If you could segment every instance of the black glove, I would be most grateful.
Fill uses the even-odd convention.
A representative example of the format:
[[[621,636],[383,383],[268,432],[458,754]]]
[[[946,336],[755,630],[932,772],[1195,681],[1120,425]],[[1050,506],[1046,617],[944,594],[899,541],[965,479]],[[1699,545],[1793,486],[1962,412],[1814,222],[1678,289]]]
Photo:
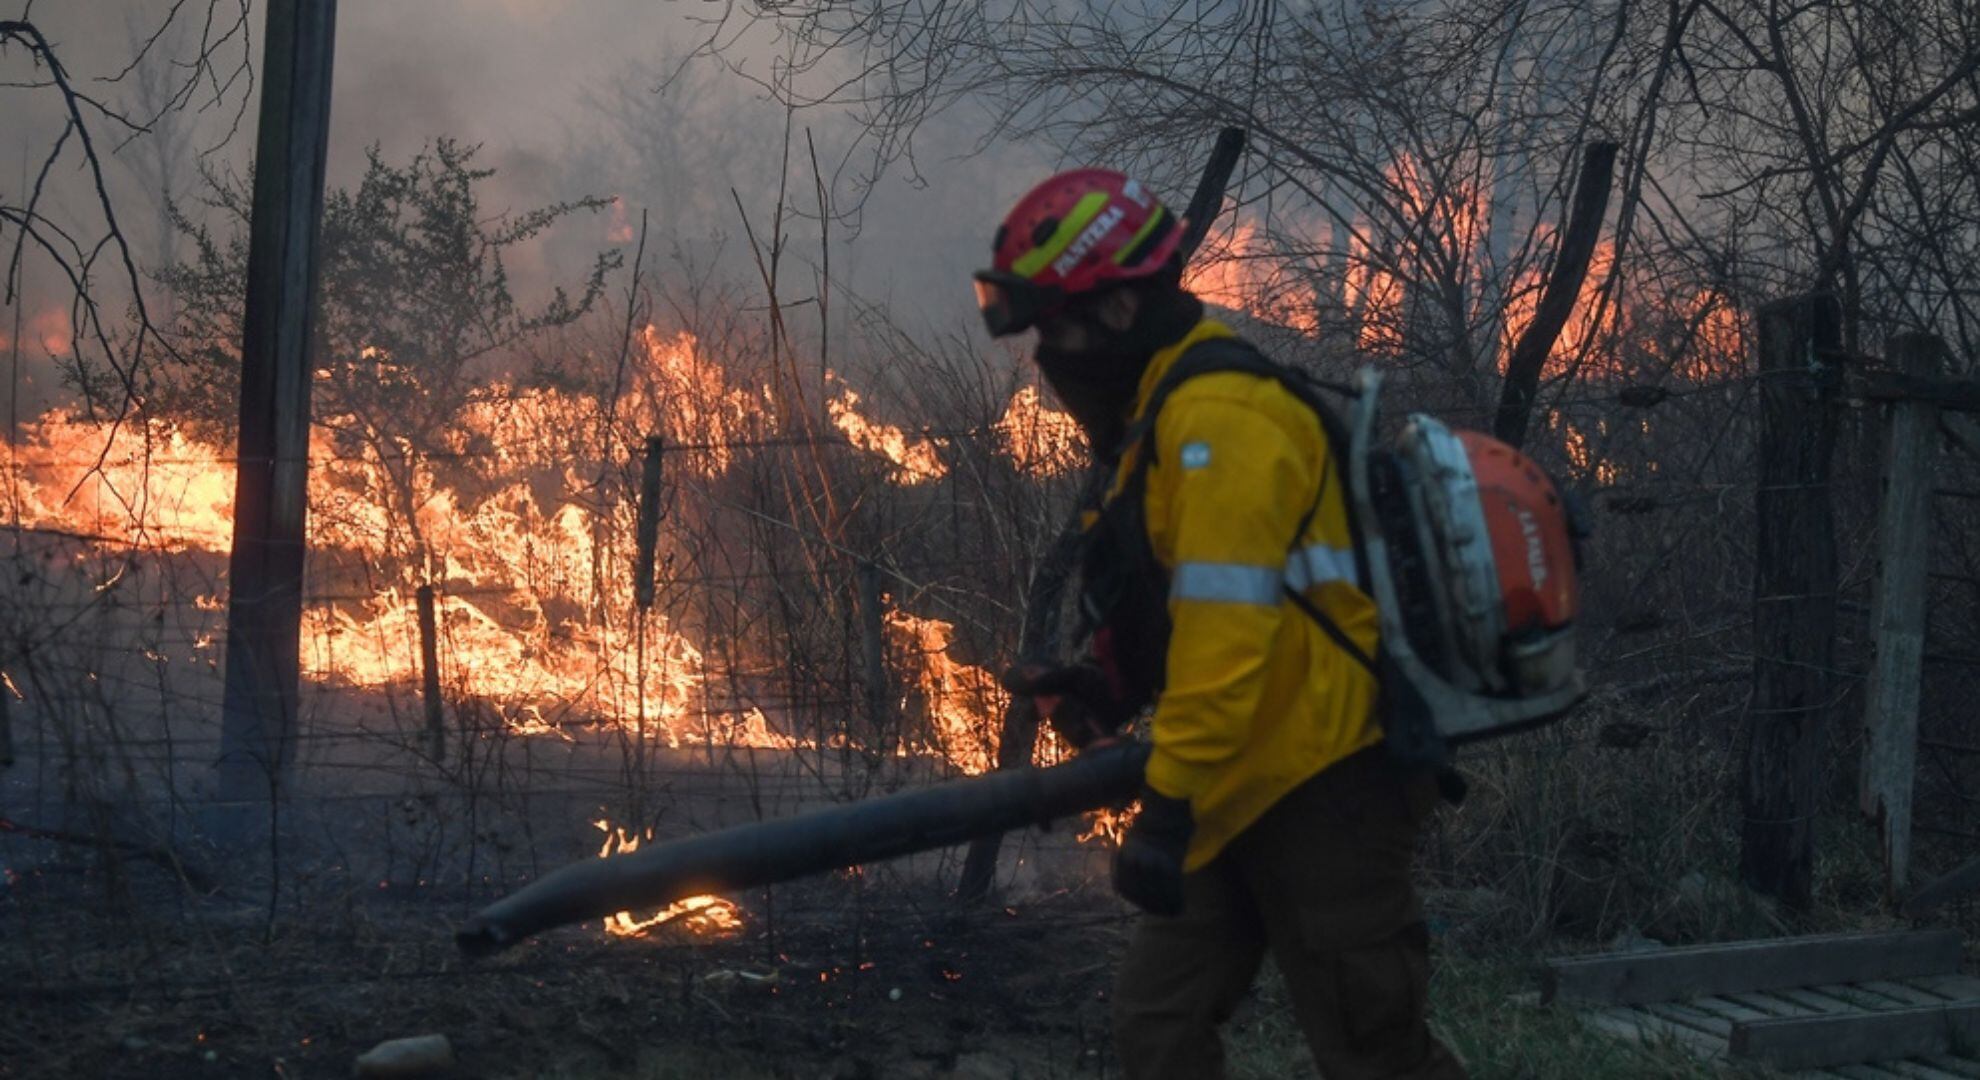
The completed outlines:
[[[1006,670],[1000,682],[1011,693],[1032,697],[1040,714],[1062,738],[1076,749],[1082,749],[1096,740],[1114,737],[1132,715],[1118,700],[1104,671],[1092,662],[1060,666],[1028,663]]]
[[[1189,801],[1166,797],[1144,785],[1140,796],[1141,808],[1114,857],[1113,874],[1115,889],[1122,897],[1150,914],[1173,917],[1183,912],[1183,863],[1195,827]]]

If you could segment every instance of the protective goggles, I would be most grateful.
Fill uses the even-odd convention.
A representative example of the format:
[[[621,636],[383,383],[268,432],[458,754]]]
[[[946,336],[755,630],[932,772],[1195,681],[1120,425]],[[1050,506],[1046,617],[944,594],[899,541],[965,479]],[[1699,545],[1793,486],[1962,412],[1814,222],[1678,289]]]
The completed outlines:
[[[1057,286],[1041,286],[1011,272],[984,270],[974,273],[974,285],[978,306],[988,331],[994,338],[1018,333],[1035,326],[1039,320],[1052,314],[1064,304],[1065,291]]]

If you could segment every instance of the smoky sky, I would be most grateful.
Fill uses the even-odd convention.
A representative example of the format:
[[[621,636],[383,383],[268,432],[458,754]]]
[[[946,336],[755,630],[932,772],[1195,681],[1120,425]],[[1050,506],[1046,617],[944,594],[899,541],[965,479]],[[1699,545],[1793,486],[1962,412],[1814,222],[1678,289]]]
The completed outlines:
[[[834,206],[850,208],[866,166],[849,117],[822,109],[795,117],[785,166],[787,113],[760,88],[709,60],[682,61],[705,39],[718,4],[645,0],[340,0],[328,185],[355,185],[369,145],[399,163],[439,136],[481,146],[478,162],[497,171],[483,193],[485,212],[513,212],[586,196],[619,197],[623,211],[572,218],[510,261],[518,292],[525,300],[579,280],[598,250],[615,245],[632,254],[625,228],[647,210],[653,232],[649,273],[666,274],[665,254],[676,244],[704,259],[726,252],[714,272],[744,280],[751,274],[732,187],[760,231],[768,226],[781,174],[788,178],[790,203],[808,215],[814,206],[805,128],[834,184]],[[845,288],[880,303],[910,333],[967,333],[970,319],[968,271],[985,261],[997,217],[1050,163],[1041,150],[1006,143],[972,155],[989,119],[962,109],[931,124],[919,137],[913,177],[897,167],[866,197],[856,236],[842,223],[833,226],[832,272]],[[113,198],[138,260],[147,271],[186,253],[163,219],[166,196],[197,209],[201,169],[244,175],[253,145],[256,106],[243,81],[224,83],[241,59],[238,40],[221,47],[215,74],[153,133],[119,144],[109,131],[97,134]],[[194,0],[140,71],[108,83],[172,6],[168,0],[100,0],[55,4],[42,1],[29,9],[80,87],[135,113],[143,112],[146,76],[155,90],[184,75],[163,62],[190,56],[207,4]],[[47,89],[0,89],[0,189],[17,192],[51,147],[62,123],[59,99]],[[87,175],[71,147],[49,175],[51,215],[86,234],[101,234]],[[28,317],[46,322],[64,302],[52,264],[29,258],[25,270]],[[26,333],[23,406],[44,404],[55,393],[39,343]],[[794,220],[789,255],[807,277],[819,245],[815,222]],[[754,72],[766,70],[765,46],[744,40],[734,55]],[[24,53],[0,57],[10,82],[32,75]],[[260,11],[251,15],[252,62],[261,67]]]

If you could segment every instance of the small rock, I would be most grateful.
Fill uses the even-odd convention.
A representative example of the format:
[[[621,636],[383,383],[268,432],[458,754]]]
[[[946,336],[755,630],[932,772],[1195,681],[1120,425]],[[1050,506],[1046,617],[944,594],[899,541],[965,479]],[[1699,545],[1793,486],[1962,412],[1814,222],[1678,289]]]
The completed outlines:
[[[122,1049],[128,1052],[137,1053],[148,1049],[151,1045],[149,1041],[137,1035],[128,1035],[121,1042]]]
[[[451,1044],[445,1035],[434,1034],[382,1042],[356,1059],[354,1074],[361,1078],[406,1078],[427,1076],[452,1068],[455,1060]]]
[[[901,1000],[903,996],[902,990],[898,987],[894,987],[889,990],[888,995],[888,999],[893,1002],[897,1002]]]

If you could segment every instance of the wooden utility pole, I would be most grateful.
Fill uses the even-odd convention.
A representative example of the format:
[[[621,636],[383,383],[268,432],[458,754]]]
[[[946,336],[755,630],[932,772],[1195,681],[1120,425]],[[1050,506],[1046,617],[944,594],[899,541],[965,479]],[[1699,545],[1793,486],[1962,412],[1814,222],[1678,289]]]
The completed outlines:
[[[1938,434],[1938,407],[1927,399],[1912,399],[1893,402],[1878,528],[1879,575],[1871,615],[1875,653],[1867,688],[1865,715],[1868,739],[1860,786],[1860,808],[1880,827],[1888,896],[1892,903],[1900,902],[1908,877],[1913,783],[1916,766],[1919,710],[1927,611],[1927,583],[1931,547],[1930,506],[1933,483],[1931,470]],[[1944,345],[1937,337],[1911,333],[1891,340],[1890,359],[1904,375],[1937,376],[1943,367]]]
[[[1760,392],[1754,603],[1754,688],[1744,775],[1741,875],[1748,885],[1793,907],[1806,908],[1812,891],[1813,834],[1827,717],[1834,693],[1833,667],[1837,574],[1830,477],[1838,420],[1835,361],[1823,357],[1840,342],[1840,310],[1833,296],[1817,295],[1774,302],[1758,311],[1758,369]]]
[[[241,372],[239,449],[226,647],[219,788],[221,800],[234,805],[279,798],[293,754],[297,709],[314,305],[329,119],[336,0],[269,0],[267,11],[254,177]],[[216,825],[224,838],[243,838],[247,818],[229,813]]]

